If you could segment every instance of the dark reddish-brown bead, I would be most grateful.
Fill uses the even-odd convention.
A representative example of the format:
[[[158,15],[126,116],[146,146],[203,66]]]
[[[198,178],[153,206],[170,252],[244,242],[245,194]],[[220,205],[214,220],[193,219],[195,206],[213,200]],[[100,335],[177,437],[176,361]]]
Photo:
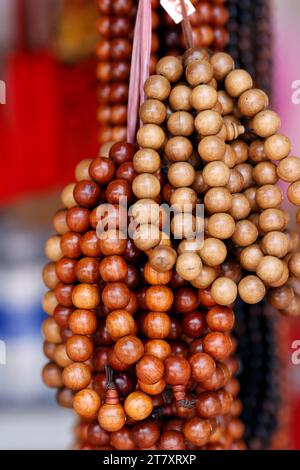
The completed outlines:
[[[132,183],[137,174],[135,170],[132,162],[123,162],[119,167],[116,174],[116,178],[120,179],[124,179],[129,182]]]
[[[83,283],[92,283],[90,284],[96,283],[99,278],[99,263],[97,259],[90,257],[85,257],[78,261],[77,265],[76,266],[76,274],[78,281],[82,282]]]
[[[186,448],[185,442],[185,438],[182,432],[177,431],[173,430],[168,430],[170,431],[164,431],[162,434],[158,443],[158,449],[161,450],[185,450]]]
[[[79,245],[82,252],[85,256],[90,257],[99,257],[101,254],[101,252],[99,244],[99,239],[97,235],[96,231],[92,230],[87,232],[81,236]]]
[[[78,258],[82,255],[80,244],[81,237],[80,233],[68,232],[61,237],[61,250],[64,256],[73,259]]]
[[[105,371],[105,367],[108,363],[108,356],[111,348],[102,346],[95,350],[95,351],[93,355],[93,363],[94,367],[97,372],[103,372]]]
[[[65,307],[71,307],[73,306],[72,297],[72,292],[74,288],[74,286],[70,284],[64,284],[60,282],[55,288],[55,293],[58,303]]]
[[[123,202],[130,201],[132,197],[132,192],[131,185],[127,180],[121,179],[116,179],[112,181],[111,181],[107,187],[106,191],[106,195],[107,201],[111,204],[119,204]]]
[[[89,221],[90,212],[87,208],[81,207],[73,207],[69,209],[68,208],[67,217],[67,223],[71,231],[82,233],[87,231],[90,225],[90,219]]]
[[[136,379],[134,375],[130,372],[125,372],[121,371],[114,374],[114,382],[121,397],[125,397],[135,390],[136,386]]]
[[[188,314],[184,316],[182,323],[184,333],[191,338],[197,338],[203,334],[205,332],[206,328],[206,323],[204,315],[200,312],[194,312]]]
[[[130,300],[130,292],[128,288],[125,283],[115,282],[109,284],[105,286],[102,292],[102,301],[109,309],[114,310],[122,309],[126,307]]]
[[[154,445],[158,440],[160,436],[160,430],[159,426],[156,422],[148,421],[143,421],[143,422],[136,424],[132,427],[132,436],[133,440],[138,448],[148,448]]]
[[[175,309],[177,312],[185,314],[185,313],[189,313],[197,309],[199,302],[196,291],[193,289],[186,287],[182,287],[177,290],[174,296],[174,303]]]
[[[70,307],[65,307],[61,305],[57,305],[54,311],[53,317],[58,325],[62,328],[67,328],[69,325],[69,319],[71,315],[74,310],[74,308]]]
[[[64,257],[57,261],[55,266],[56,272],[57,275],[61,282],[68,284],[70,284],[76,281],[77,280],[76,276],[75,269],[77,262],[76,260],[69,258]]]
[[[95,207],[100,200],[101,192],[99,186],[95,182],[91,181],[87,181],[83,180],[76,183],[74,190],[74,198],[79,205],[84,207],[89,208]]]
[[[207,324],[209,328],[213,331],[219,331],[223,332],[226,331],[230,331],[233,327],[235,318],[232,310],[229,308],[221,306],[215,306],[208,311],[206,317]]]
[[[122,257],[118,256],[107,256],[100,262],[99,269],[100,275],[102,279],[106,282],[116,282],[125,281],[128,273],[128,269],[126,261]]]
[[[136,151],[136,149],[135,145],[129,143],[125,143],[123,142],[121,143],[117,143],[112,146],[110,152],[110,157],[118,166],[125,162],[131,162]]]
[[[90,166],[89,171],[90,176],[97,182],[102,185],[108,184],[114,177],[116,169],[114,162],[110,159],[103,157],[99,157],[94,159]]]

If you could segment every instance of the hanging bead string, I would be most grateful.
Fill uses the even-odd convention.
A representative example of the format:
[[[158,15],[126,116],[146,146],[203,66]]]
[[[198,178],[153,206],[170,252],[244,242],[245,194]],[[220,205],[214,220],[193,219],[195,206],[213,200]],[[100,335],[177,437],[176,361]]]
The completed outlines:
[[[182,26],[183,33],[187,49],[194,47],[193,33],[190,21],[189,20],[186,7],[185,2],[184,0],[180,0],[181,4],[182,14],[183,17]]]
[[[152,16],[151,4],[151,0],[144,0],[139,2],[134,32],[134,36],[132,56],[132,61],[129,85],[128,114],[127,140],[132,143],[135,141],[135,137],[137,125],[139,107],[144,99],[144,92],[143,85],[149,75],[149,70],[151,51],[152,27],[151,14]]]

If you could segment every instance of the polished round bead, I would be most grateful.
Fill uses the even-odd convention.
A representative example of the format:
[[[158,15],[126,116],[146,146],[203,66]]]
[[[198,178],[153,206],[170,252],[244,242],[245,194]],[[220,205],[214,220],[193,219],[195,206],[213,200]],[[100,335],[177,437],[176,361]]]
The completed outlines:
[[[194,87],[200,84],[205,84],[211,81],[213,77],[213,67],[208,61],[204,60],[195,60],[187,65],[185,73],[186,74],[186,78],[189,84]]]
[[[203,245],[199,251],[200,256],[204,264],[208,266],[216,266],[221,264],[225,260],[227,253],[226,245],[219,239],[211,238],[204,239]]]
[[[151,75],[146,81],[144,87],[145,92],[146,96],[150,99],[156,99],[162,101],[163,101],[168,98],[169,95],[171,90],[171,86],[169,80],[164,77],[165,76],[157,75]]]
[[[201,157],[204,161],[209,162],[218,160],[222,160],[225,154],[226,147],[224,141],[220,137],[214,136],[207,136],[202,138],[199,144],[198,149],[199,153]]]
[[[106,318],[105,326],[108,332],[112,338],[116,339],[125,336],[129,335],[134,334],[135,330],[135,322],[132,316],[128,311],[124,310],[115,310],[110,312]]]
[[[83,389],[89,385],[91,379],[91,375],[90,368],[86,364],[80,363],[74,363],[67,366],[63,371],[62,377],[64,385],[68,388],[72,390],[79,390]]]
[[[241,114],[247,117],[252,117],[261,111],[268,107],[269,100],[265,92],[259,89],[252,89],[247,91],[246,91],[240,95],[238,102],[238,108]]]
[[[160,339],[151,339],[145,343],[145,354],[154,356],[162,360],[163,361],[168,357],[171,355],[171,348],[168,342],[164,340]],[[143,327],[144,331],[146,331],[145,324],[144,322]]]
[[[225,79],[225,89],[229,95],[235,97],[239,97],[243,93],[253,87],[253,81],[250,75],[247,71],[240,69],[235,69],[228,74]]]
[[[183,427],[183,433],[185,437],[189,442],[197,447],[201,447],[208,443],[212,430],[211,424],[206,420],[204,420],[198,417],[194,417],[186,421]]]
[[[147,99],[142,105],[139,110],[139,114],[141,121],[145,124],[154,124],[161,125],[165,120],[167,112],[165,105],[161,101],[152,99]]]
[[[141,149],[134,155],[133,162],[134,168],[137,173],[155,173],[160,167],[161,162],[159,154],[155,150],[151,149]]]
[[[152,413],[153,407],[152,399],[144,393],[139,391],[135,391],[137,392],[133,392],[125,399],[124,406],[125,411],[128,416],[136,421],[141,421],[145,419]]]
[[[139,381],[145,384],[152,385],[156,383],[162,379],[164,374],[164,364],[162,360],[154,356],[148,355],[144,355],[136,365],[136,374]]]
[[[277,113],[273,111],[269,110],[265,110],[258,113],[251,121],[250,125],[254,132],[260,137],[267,138],[271,136],[276,133],[279,129],[281,125],[281,121]]]
[[[210,235],[215,238],[224,239],[230,238],[233,234],[235,229],[235,222],[233,218],[230,214],[224,213],[217,213],[210,216],[208,220],[207,230]]]
[[[133,364],[139,360],[143,356],[144,352],[144,348],[143,344],[137,337],[133,336],[125,336],[117,341],[114,347],[114,351],[118,359],[125,364]]]
[[[189,252],[185,252],[187,253],[180,254],[177,259],[176,266],[176,270],[179,275],[185,280],[190,281],[194,279],[200,275],[202,267],[202,263],[200,257],[195,253]]]
[[[172,113],[167,122],[167,127],[170,133],[174,136],[183,136],[188,137],[193,133],[194,129],[194,121],[193,116],[189,113],[185,111],[177,111]]]
[[[166,56],[159,60],[156,66],[156,73],[163,76],[168,79],[168,81],[172,83],[178,81],[180,78],[183,72],[183,67],[181,62],[177,57],[171,56]]]
[[[84,418],[89,419],[95,417],[101,404],[99,395],[93,390],[89,389],[85,389],[80,391],[74,396],[73,405],[74,409],[78,414]]]
[[[72,292],[72,301],[75,307],[81,309],[93,309],[97,307],[100,301],[100,295],[98,287],[94,285],[83,283],[75,286]]]
[[[256,270],[256,274],[260,277],[263,282],[267,283],[272,283],[278,281],[283,273],[284,266],[282,261],[277,258],[278,257],[272,256],[264,256],[259,263]]]
[[[174,161],[187,161],[191,156],[193,151],[193,147],[189,139],[183,136],[176,136],[172,137],[167,141],[164,149],[165,153],[169,160]]]
[[[206,136],[213,135],[217,134],[220,130],[222,126],[223,122],[221,115],[217,111],[211,110],[205,110],[198,113],[198,114],[195,120],[195,127],[198,132],[201,136]]]
[[[66,352],[68,356],[72,361],[77,362],[84,362],[89,359],[92,355],[94,349],[92,340],[86,336],[80,335],[74,335],[66,341]]]
[[[149,312],[145,317],[143,321],[143,329],[145,333],[148,338],[159,339],[166,338],[169,334],[171,330],[171,321],[169,317],[166,313],[154,311],[155,312]]]
[[[225,78],[234,68],[234,61],[232,57],[228,54],[223,52],[218,52],[214,54],[213,54],[211,58],[211,65],[213,66],[213,70],[214,76],[217,80],[221,80]]]
[[[192,107],[191,99],[191,95],[192,91],[191,91],[190,87],[184,84],[178,84],[177,86],[173,87],[173,88],[169,96],[169,103],[173,111],[190,111]]]
[[[238,288],[239,295],[241,299],[245,302],[249,304],[255,304],[260,302],[264,298],[266,290],[264,285],[262,281],[258,277],[253,275],[245,276],[239,283]]]
[[[91,310],[78,309],[71,313],[69,320],[69,327],[74,334],[83,335],[89,335],[95,333],[97,326],[97,319],[95,314]]]
[[[204,181],[207,185],[212,187],[217,186],[226,186],[228,183],[230,175],[230,171],[228,167],[221,161],[214,161],[208,163],[203,170],[203,177]]]
[[[232,280],[226,277],[220,277],[214,281],[211,287],[211,293],[212,297],[217,304],[222,305],[229,305],[233,303],[236,299],[237,295],[237,287],[236,283]]]
[[[209,333],[204,337],[203,342],[203,348],[204,352],[212,356],[216,360],[220,361],[224,361],[231,354],[232,350],[232,343],[230,337],[221,332],[213,332]]]

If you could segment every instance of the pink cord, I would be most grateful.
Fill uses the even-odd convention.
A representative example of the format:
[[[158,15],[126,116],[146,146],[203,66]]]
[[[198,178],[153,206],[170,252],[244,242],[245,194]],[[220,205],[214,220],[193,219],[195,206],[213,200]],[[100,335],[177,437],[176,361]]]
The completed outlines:
[[[137,127],[139,107],[144,100],[144,83],[149,76],[149,70],[151,51],[152,28],[151,19],[152,13],[151,4],[151,0],[139,0],[135,26],[131,64],[130,80],[129,85],[128,111],[127,116],[127,141],[133,143],[135,140],[135,136]]]

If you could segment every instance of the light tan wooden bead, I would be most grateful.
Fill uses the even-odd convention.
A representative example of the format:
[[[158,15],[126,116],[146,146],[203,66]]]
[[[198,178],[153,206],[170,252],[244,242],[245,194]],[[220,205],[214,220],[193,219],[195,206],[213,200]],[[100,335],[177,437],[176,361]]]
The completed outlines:
[[[201,248],[203,244],[203,242],[202,237],[198,238],[182,240],[179,244],[177,250],[178,254],[182,254],[188,252],[198,252]]]
[[[228,168],[232,169],[237,163],[237,159],[236,154],[232,147],[230,145],[226,144],[225,147],[225,152],[222,160],[228,167]]]
[[[233,59],[229,54],[222,52],[217,52],[212,55],[211,59],[211,63],[213,67],[214,76],[216,80],[221,80],[225,78],[234,68],[235,64]]]
[[[194,109],[201,111],[211,109],[216,105],[218,96],[217,91],[211,86],[203,84],[205,85],[200,85],[194,88],[191,93],[190,101]]]
[[[274,208],[279,207],[281,204],[283,199],[283,195],[281,189],[277,186],[271,185],[270,184],[262,186],[256,190],[256,202],[260,209]]]
[[[160,206],[152,199],[139,199],[132,207],[132,215],[134,219],[137,224],[152,224],[159,225],[160,219]]]
[[[168,173],[168,179],[171,185],[177,188],[182,187],[187,187],[192,185],[194,181],[195,177],[195,171],[193,167],[190,163],[186,162],[177,162],[172,164],[169,168]]]
[[[168,246],[164,246],[158,245],[152,251],[149,257],[149,263],[153,269],[159,272],[165,272],[170,270],[174,267],[177,258],[177,254],[175,250]]]
[[[253,130],[258,136],[266,138],[271,136],[277,132],[281,126],[281,122],[278,114],[273,111],[269,110],[264,110],[257,114],[250,122],[250,126]]]
[[[290,156],[280,161],[277,167],[277,174],[279,178],[287,182],[294,182],[300,179],[300,160],[298,157]]]
[[[61,259],[63,256],[60,245],[61,237],[57,235],[53,235],[46,241],[45,248],[45,253],[48,259],[55,262]]]
[[[193,116],[189,113],[185,111],[177,111],[172,113],[167,122],[167,127],[170,133],[174,136],[184,136],[186,137],[191,135],[194,131],[194,120]]]
[[[207,230],[210,236],[221,239],[226,239],[231,237],[234,232],[235,228],[235,222],[233,218],[230,214],[224,213],[216,213],[209,217],[207,225]]]
[[[281,276],[278,280],[278,281],[268,283],[268,287],[276,288],[277,287],[281,287],[287,283],[290,275],[288,265],[284,260],[283,262],[283,272]]]
[[[206,60],[195,60],[195,61],[187,65],[185,73],[187,81],[192,87],[194,87],[200,84],[204,84],[208,83],[212,80],[213,76],[213,68],[211,64]]]
[[[223,125],[223,121],[221,115],[216,111],[210,110],[200,111],[195,120],[195,127],[198,133],[202,136],[214,135],[218,133]]]
[[[291,143],[289,138],[281,134],[276,134],[267,138],[264,143],[264,150],[267,157],[271,160],[281,160],[288,156],[291,150]]]
[[[176,270],[180,277],[187,281],[191,281],[200,275],[202,267],[202,263],[200,257],[195,253],[189,252],[185,252],[187,253],[180,254],[177,259],[176,266]]]
[[[232,113],[234,108],[234,102],[231,96],[223,90],[219,90],[217,93],[218,97],[218,102],[221,104],[222,108],[222,115],[227,115]]]
[[[134,242],[137,247],[138,248],[143,251],[148,250],[157,246],[160,240],[160,231],[157,225],[151,224],[143,224],[138,227],[135,231],[133,235]]]
[[[169,139],[166,144],[164,149],[165,153],[169,160],[174,161],[187,161],[191,157],[193,150],[193,146],[189,139],[185,137],[181,136],[176,136]]]
[[[109,158],[110,148],[111,150],[112,146],[117,142],[113,141],[109,141],[101,145],[99,149],[98,156],[103,156],[101,157]]]
[[[249,147],[249,159],[254,163],[259,163],[268,159],[265,153],[264,148],[264,141],[259,139],[257,139],[252,142]]]
[[[270,162],[266,161],[257,164],[254,168],[252,174],[254,180],[255,180],[256,184],[260,186],[268,184],[274,184],[277,182],[278,178],[276,169],[276,165]]]
[[[251,207],[246,195],[237,193],[232,195],[232,202],[231,207],[229,210],[229,212],[235,220],[239,220],[244,219],[249,215],[251,211]]]
[[[289,240],[289,250],[290,252],[294,252],[298,249],[300,241],[300,236],[298,232],[291,230],[290,230],[285,234],[288,236]]]
[[[211,162],[207,164],[204,168],[202,173],[204,181],[207,185],[212,187],[215,186],[226,186],[228,183],[230,175],[230,171],[228,167],[221,161],[214,161],[216,162]]]
[[[154,124],[161,125],[165,120],[167,112],[166,107],[161,101],[152,99],[147,99],[141,106],[139,111],[139,115],[141,120],[144,124]]]
[[[300,180],[298,180],[290,185],[287,192],[288,198],[291,203],[298,206],[300,205]]]
[[[230,192],[227,188],[223,187],[215,187],[217,188],[212,188],[207,191],[204,198],[204,202],[205,208],[209,213],[226,212],[230,210],[232,206],[232,196]]]
[[[236,193],[241,192],[244,186],[244,179],[241,173],[234,168],[233,167],[230,171],[229,179],[227,184],[226,186],[228,190],[232,193]]]
[[[192,212],[194,209],[196,205],[197,201],[197,193],[191,188],[186,188],[188,187],[184,188],[179,188],[174,191],[171,196],[170,201],[172,208],[173,209],[179,212]]]
[[[191,281],[191,284],[195,287],[201,289],[205,289],[210,286],[217,277],[219,273],[219,269],[215,267],[212,267],[204,265],[203,264],[202,269],[200,275],[196,278]]]
[[[189,111],[192,109],[191,98],[192,91],[190,87],[184,84],[179,84],[173,88],[170,94],[169,99],[169,103],[173,111]]]
[[[247,163],[240,163],[235,166],[235,170],[239,171],[239,172],[243,177],[243,182],[244,180],[243,187],[244,190],[252,186],[253,186],[254,182],[252,177],[252,173],[253,169],[251,164]]]
[[[177,81],[180,79],[183,72],[183,67],[181,62],[178,57],[172,56],[166,56],[159,60],[156,66],[156,73],[165,77],[172,83]]]
[[[44,266],[42,274],[43,281],[46,287],[53,290],[58,283],[59,279],[56,272],[55,264],[54,262],[50,262]]]
[[[239,295],[242,300],[248,304],[255,304],[260,302],[264,298],[266,291],[265,287],[262,281],[258,277],[253,275],[245,276],[239,283],[238,288]]]
[[[188,213],[180,213],[176,214],[171,222],[171,230],[174,235],[175,239],[180,240],[187,238],[195,238],[196,230],[197,229],[196,218],[192,214]]]
[[[42,323],[42,333],[46,341],[47,341],[51,343],[58,344],[62,342],[62,340],[60,332],[60,328],[59,326],[52,317],[47,317]]]
[[[230,279],[226,277],[220,277],[212,283],[211,290],[211,295],[215,302],[220,305],[229,305],[233,303],[236,299],[237,295],[237,286],[235,282]]]
[[[44,294],[42,302],[42,307],[45,313],[46,313],[49,315],[53,315],[55,309],[58,304],[55,293],[54,291],[50,290]]]
[[[161,127],[155,124],[146,124],[138,130],[137,135],[137,142],[140,147],[150,148],[156,150],[160,149],[163,145],[165,140],[165,134]]]
[[[235,97],[239,97],[243,93],[253,87],[253,81],[249,73],[242,69],[235,69],[228,74],[225,79],[225,89],[229,95]]]
[[[293,275],[299,278],[300,276],[300,252],[292,254],[292,255],[289,261],[289,269],[292,274]]]
[[[223,263],[226,258],[227,254],[227,249],[225,243],[218,239],[214,238],[208,238],[204,240],[203,245],[199,251],[200,256],[202,260],[205,265],[214,267],[219,265]]]
[[[264,255],[259,245],[255,243],[255,244],[248,246],[241,251],[240,256],[240,263],[243,268],[248,271],[255,272],[259,263],[262,259]]]
[[[253,212],[258,211],[258,207],[256,201],[256,196],[257,188],[253,186],[254,187],[247,188],[243,193],[246,197],[250,205],[252,213]]]
[[[240,95],[238,102],[238,108],[240,112],[243,116],[252,117],[261,111],[267,108],[269,104],[269,99],[265,92],[259,89],[252,89],[246,91]]]
[[[53,358],[56,364],[59,366],[63,368],[66,367],[73,362],[69,357],[67,354],[66,349],[66,344],[62,343],[56,346]]]
[[[236,223],[235,230],[232,236],[232,241],[237,245],[243,247],[251,245],[257,240],[258,236],[258,231],[256,225],[252,222],[248,220],[241,220]]]
[[[149,99],[157,99],[161,101],[163,101],[167,99],[169,95],[171,90],[171,86],[169,81],[164,77],[160,75],[151,75],[146,81],[144,86],[144,90],[146,95]]]
[[[207,136],[200,140],[199,144],[198,149],[199,154],[202,159],[207,162],[215,161],[223,159],[225,154],[226,146],[224,141],[218,137],[214,136]]]
[[[77,206],[77,202],[75,201],[73,193],[75,186],[76,183],[70,183],[64,188],[61,194],[61,201],[64,207],[69,208],[73,208],[71,207]]]
[[[247,162],[249,154],[249,149],[247,144],[241,140],[237,139],[230,144],[236,155],[236,164],[241,164]]]
[[[279,231],[271,231],[266,234],[263,238],[261,244],[264,254],[274,256],[282,259],[288,253],[289,249],[289,240],[286,234]]]
[[[152,174],[146,173],[142,173],[137,176],[133,181],[132,185],[132,189],[137,198],[144,198],[155,199],[159,195],[161,187],[160,183],[157,177]]]
[[[78,163],[75,169],[75,175],[76,181],[91,180],[91,178],[89,173],[89,169],[91,162],[92,164],[93,159],[84,159]]]
[[[141,149],[134,155],[133,160],[133,164],[134,168],[137,173],[154,173],[160,169],[161,161],[159,154],[155,150],[151,149]]]
[[[279,259],[273,256],[264,256],[257,266],[256,273],[266,284],[275,282],[279,280],[283,273],[284,265],[283,267],[283,262]]]
[[[267,209],[262,212],[259,216],[259,225],[260,229],[264,232],[267,232],[277,230],[283,230],[286,226],[286,219],[285,215],[283,211],[279,209],[275,209],[271,208],[272,209]]]

